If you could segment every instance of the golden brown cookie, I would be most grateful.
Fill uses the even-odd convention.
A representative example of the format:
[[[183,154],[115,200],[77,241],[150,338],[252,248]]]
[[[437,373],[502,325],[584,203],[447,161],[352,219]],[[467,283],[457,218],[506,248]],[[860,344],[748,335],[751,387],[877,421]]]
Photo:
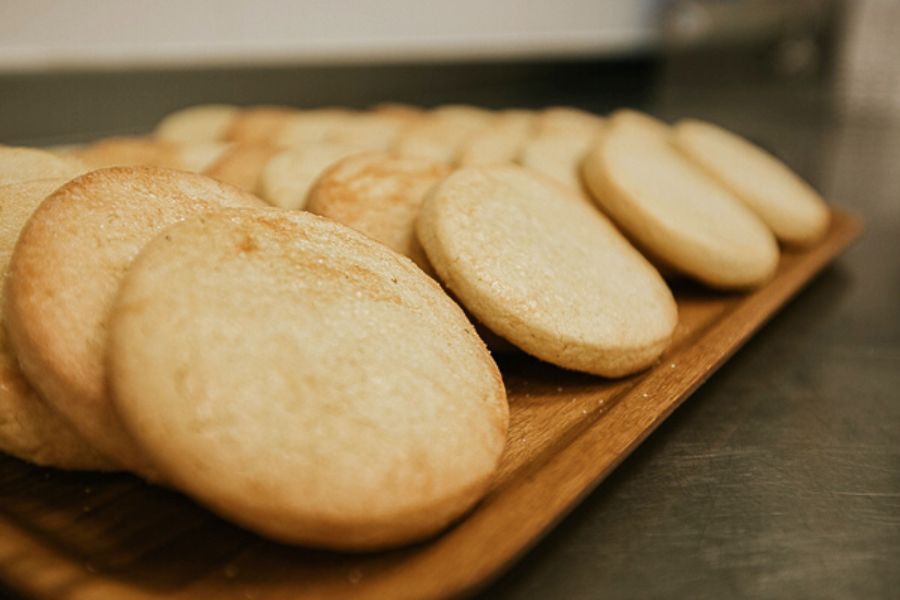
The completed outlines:
[[[671,129],[667,123],[651,115],[632,109],[620,109],[609,115],[608,122],[611,127],[620,128],[628,128],[633,135],[645,135],[651,138],[665,139],[669,139],[672,133]]]
[[[541,112],[536,116],[533,130],[523,143],[516,162],[530,169],[543,174],[565,185],[571,190],[588,199],[581,180],[580,166],[583,158],[596,141],[604,126],[603,120],[595,115],[574,109],[559,107],[554,107]]]
[[[787,244],[795,246],[808,246],[816,243],[826,234],[830,220],[830,210],[818,193],[777,158],[743,138],[713,124],[695,120],[683,120],[674,126],[674,142],[683,153],[709,175],[753,210],[774,233],[777,238]]]
[[[587,156],[583,165],[584,178],[596,202],[628,235],[672,267],[713,287],[728,289],[745,289],[761,285],[771,278],[778,264],[779,252],[775,238],[758,217],[730,193],[704,174],[667,141],[667,136],[658,136],[644,127],[620,126],[613,124]]]
[[[192,219],[169,228],[145,247],[128,271],[115,304],[110,337],[111,383],[123,421],[169,482],[225,516],[274,539],[338,549],[373,549],[413,542],[436,533],[471,507],[487,490],[505,442],[508,413],[504,388],[497,367],[459,308],[410,261],[351,229],[307,213],[269,209],[257,211],[227,211]]]
[[[38,179],[59,178],[69,179],[82,173],[87,169],[78,160],[59,156],[47,151],[32,148],[7,146],[0,145],[0,185],[4,185]]]
[[[232,119],[224,136],[224,140],[248,145],[273,144],[281,131],[285,126],[299,111],[293,107],[280,106],[260,105],[242,109]]]
[[[228,149],[228,144],[217,142],[176,142],[163,139],[131,137],[113,137],[104,139],[72,149],[70,154],[91,170],[116,166],[152,166],[198,172],[202,171],[217,160]]]
[[[532,130],[535,119],[534,115],[531,111],[519,110],[509,110],[499,113],[490,124],[473,135],[463,143],[458,161],[462,165],[470,165],[514,162],[520,154]]]
[[[678,319],[672,295],[657,271],[599,213],[561,185],[516,165],[461,168],[433,189],[423,205],[417,225],[418,236],[440,278],[478,320],[505,339],[534,356],[563,367],[605,376],[622,376],[649,366],[667,347]]]
[[[398,137],[393,149],[398,153],[405,156],[419,156],[452,163],[457,160],[464,144],[473,136],[490,124],[494,117],[492,112],[480,108],[463,105],[448,105],[434,109],[415,122]]]
[[[306,209],[312,213],[327,217],[363,233],[397,252],[410,258],[426,272],[431,272],[431,268],[415,234],[415,221],[426,192],[453,170],[447,163],[419,157],[405,157],[383,153],[367,153],[344,158],[327,169],[318,179],[309,194]]]
[[[217,104],[191,106],[171,113],[161,120],[155,130],[154,135],[158,138],[178,142],[209,142],[223,140],[240,109],[236,106]]]
[[[50,409],[26,380],[8,343],[5,324],[0,314],[0,450],[39,465],[70,469],[112,469],[113,465],[98,454],[65,420]],[[44,179],[0,186],[0,274],[5,274],[18,235],[28,218],[45,197],[65,183],[67,179]],[[0,291],[0,304],[5,303],[5,285]]]
[[[263,172],[269,162],[279,151],[273,146],[260,144],[233,144],[224,151],[215,161],[202,171],[206,175],[217,180],[237,187],[248,192],[257,193],[261,191]]]
[[[324,142],[333,141],[335,137],[341,138],[340,130],[350,128],[352,123],[356,122],[357,113],[341,108],[322,108],[320,109],[294,111],[279,127],[271,138],[272,144],[284,148],[304,148]]]
[[[149,167],[121,167],[94,171],[66,183],[40,204],[21,233],[10,262],[4,315],[12,345],[24,373],[53,409],[66,418],[83,437],[116,464],[147,474],[151,472],[142,456],[122,430],[107,394],[105,374],[106,341],[109,310],[124,272],[141,247],[163,228],[187,217],[225,207],[260,207],[262,201],[237,189],[196,174]]]
[[[316,179],[329,167],[336,162],[346,157],[362,152],[357,145],[337,142],[323,142],[316,144],[283,150],[274,155],[267,163],[260,174],[259,190],[261,197],[273,206],[290,209],[302,209],[306,206],[308,194]]]

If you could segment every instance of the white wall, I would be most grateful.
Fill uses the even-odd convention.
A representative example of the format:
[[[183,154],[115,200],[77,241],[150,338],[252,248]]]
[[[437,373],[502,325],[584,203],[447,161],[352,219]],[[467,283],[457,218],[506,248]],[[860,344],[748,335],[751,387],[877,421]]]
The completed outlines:
[[[539,2],[524,0],[300,0],[258,0],[254,2],[201,0],[0,0],[0,70],[81,67],[109,67],[135,65],[214,64],[265,61],[317,62],[557,55],[590,52],[615,52],[652,44],[659,0],[560,0]]]

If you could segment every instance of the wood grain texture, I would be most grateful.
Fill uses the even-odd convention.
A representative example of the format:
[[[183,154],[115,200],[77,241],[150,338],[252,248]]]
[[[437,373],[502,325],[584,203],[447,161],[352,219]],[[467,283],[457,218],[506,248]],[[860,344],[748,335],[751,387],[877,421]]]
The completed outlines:
[[[810,251],[785,253],[774,281],[750,295],[719,294],[681,281],[674,286],[681,317],[674,344],[653,368],[630,378],[614,381],[563,371],[521,355],[500,359],[511,402],[510,440],[494,485],[487,497],[463,521],[429,542],[397,551],[359,555],[336,554],[274,544],[222,521],[179,494],[144,484],[131,476],[72,473],[37,468],[0,455],[0,580],[28,597],[73,599],[225,598],[271,600],[286,598],[423,598],[465,595],[485,585],[532,545],[583,498],[768,319],[859,235],[862,223],[853,216],[836,210],[828,237]]]

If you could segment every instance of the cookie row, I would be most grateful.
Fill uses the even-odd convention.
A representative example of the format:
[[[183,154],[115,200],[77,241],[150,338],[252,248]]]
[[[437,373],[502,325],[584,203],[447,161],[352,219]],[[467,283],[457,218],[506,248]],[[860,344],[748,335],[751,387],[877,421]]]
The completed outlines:
[[[506,404],[496,367],[447,291],[467,312],[496,350],[506,343],[565,368],[607,376],[628,375],[653,363],[667,346],[677,323],[676,303],[656,267],[686,274],[715,287],[743,290],[767,282],[778,263],[778,244],[814,244],[828,225],[828,209],[811,189],[771,156],[721,128],[690,121],[671,126],[627,110],[604,119],[569,109],[490,112],[463,106],[424,111],[389,105],[366,113],[201,107],[175,114],[160,125],[157,138],[107,140],[63,152],[65,159],[32,150],[0,148],[0,192],[2,229],[9,272],[3,312],[12,343],[2,343],[0,447],[28,460],[69,468],[124,468],[184,490],[234,520],[279,539],[335,547],[377,547],[417,539],[444,526],[484,494],[505,439]],[[104,168],[67,181],[73,174],[118,163],[146,163],[206,172],[259,193],[261,176],[272,169],[312,213],[267,208],[253,195],[199,175],[150,167]],[[284,479],[283,469],[296,469],[305,491]],[[352,143],[392,148],[348,153]],[[401,487],[420,490],[404,500]]]
[[[829,223],[829,211],[815,191],[775,158],[737,136],[710,124],[689,120],[671,126],[635,111],[619,110],[607,119],[562,106],[535,112],[521,110],[489,111],[467,106],[445,106],[429,111],[387,104],[368,111],[337,109],[302,110],[277,107],[198,106],[174,113],[160,123],[154,139],[115,139],[102,141],[78,151],[79,158],[93,168],[115,164],[146,164],[199,171],[259,195],[271,204],[285,208],[304,208],[310,202],[313,183],[328,167],[345,156],[379,150],[397,157],[426,159],[454,167],[513,162],[550,177],[600,207],[658,267],[685,273],[715,287],[748,289],[768,279],[777,261],[775,247],[760,221],[786,246],[808,246],[821,238]],[[746,248],[757,249],[751,265]],[[747,239],[730,239],[735,232]]]
[[[746,140],[708,123],[688,119],[672,126],[632,110],[618,110],[607,121],[595,115],[565,106],[536,111],[518,110],[489,111],[471,106],[449,105],[427,111],[403,105],[382,105],[365,112],[331,108],[304,111],[283,107],[240,108],[214,105],[193,107],[174,113],[162,121],[155,132],[158,140],[197,144],[221,142],[268,147],[279,158],[268,163],[258,150],[234,149],[235,158],[224,157],[220,165],[211,166],[211,174],[233,178],[277,207],[304,208],[312,180],[329,164],[348,154],[369,151],[387,151],[397,155],[423,157],[463,166],[511,161],[549,176],[575,191],[584,191],[588,176],[580,167],[608,125],[643,133],[673,146],[680,156],[750,207],[783,243],[800,247],[816,243],[828,225],[828,212],[817,193],[779,161]],[[606,192],[595,187],[591,191],[602,207]],[[232,174],[233,164],[244,164],[242,174]],[[259,163],[258,172],[253,175],[247,163]],[[255,156],[256,160],[240,159],[240,155]]]
[[[336,548],[367,549],[407,543],[435,533],[464,512],[485,493],[505,442],[508,410],[500,372],[464,314],[414,263],[349,228],[306,213],[269,208],[249,193],[200,175],[152,167],[114,167],[93,171],[70,180],[35,180],[0,187],[3,208],[16,206],[15,223],[4,209],[4,248],[11,246],[3,312],[10,343],[3,346],[3,417],[19,424],[19,429],[0,428],[0,446],[28,460],[69,468],[128,469],[152,481],[184,491],[222,515],[278,540]],[[32,212],[17,239],[6,232]]]

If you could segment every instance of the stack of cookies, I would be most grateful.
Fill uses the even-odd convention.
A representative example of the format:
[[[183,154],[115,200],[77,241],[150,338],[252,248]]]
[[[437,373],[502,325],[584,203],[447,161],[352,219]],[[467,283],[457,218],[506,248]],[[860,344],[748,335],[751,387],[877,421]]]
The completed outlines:
[[[472,507],[488,490],[506,441],[508,409],[503,381],[490,351],[522,351],[563,368],[610,378],[630,375],[655,363],[669,344],[679,318],[672,293],[662,276],[687,276],[716,289],[746,291],[769,281],[779,262],[779,245],[815,245],[828,227],[829,209],[813,190],[770,154],[713,124],[685,120],[672,126],[634,111],[619,111],[604,119],[572,108],[490,111],[464,105],[425,109],[385,104],[368,111],[266,107],[197,106],[167,116],[150,138],[113,138],[53,151],[0,147],[0,268],[6,273],[0,334],[0,450],[37,464],[68,469],[126,470],[187,493],[221,515],[277,540],[337,549],[374,549],[409,543],[437,533]]]

